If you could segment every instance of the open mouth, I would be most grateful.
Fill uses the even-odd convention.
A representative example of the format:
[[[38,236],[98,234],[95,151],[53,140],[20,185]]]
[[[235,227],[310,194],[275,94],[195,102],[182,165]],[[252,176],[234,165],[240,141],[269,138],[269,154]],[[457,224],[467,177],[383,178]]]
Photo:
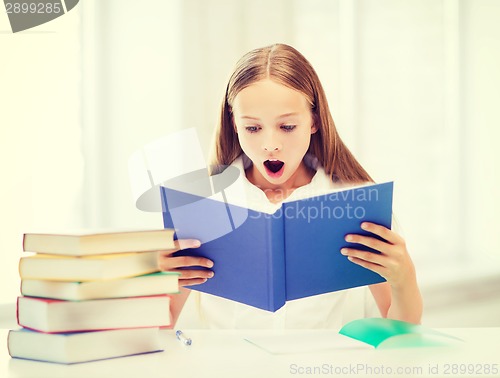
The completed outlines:
[[[280,177],[283,172],[283,168],[285,163],[279,160],[274,159],[270,160],[265,160],[264,165],[268,174],[273,177]]]

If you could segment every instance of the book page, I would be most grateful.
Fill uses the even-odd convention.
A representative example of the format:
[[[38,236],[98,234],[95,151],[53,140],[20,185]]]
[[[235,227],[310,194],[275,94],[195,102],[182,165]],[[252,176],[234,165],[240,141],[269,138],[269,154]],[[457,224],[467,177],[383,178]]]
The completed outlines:
[[[266,351],[272,354],[281,354],[308,353],[328,350],[333,349],[373,349],[373,347],[367,344],[340,334],[333,330],[288,330],[286,331],[274,332],[244,338],[245,340]]]

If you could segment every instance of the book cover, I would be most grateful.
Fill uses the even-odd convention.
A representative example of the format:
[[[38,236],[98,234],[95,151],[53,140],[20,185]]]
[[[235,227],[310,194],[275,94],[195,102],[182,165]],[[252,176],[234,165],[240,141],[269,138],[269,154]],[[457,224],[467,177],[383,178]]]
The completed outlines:
[[[165,327],[170,325],[170,297],[166,295],[80,301],[75,302],[31,297],[18,297],[17,304],[17,321],[20,326],[45,333],[55,333],[117,329],[124,328],[159,327]]]
[[[135,230],[113,231],[86,231],[71,233],[25,233],[23,236],[23,251],[32,252],[73,256],[83,256],[115,253],[136,252],[167,250],[174,248],[173,238],[174,230],[164,229],[158,230]]]
[[[22,279],[21,284],[21,295],[26,296],[48,298],[75,301],[112,298],[117,298],[158,295],[164,294],[177,293],[179,290],[178,280],[180,273],[176,272],[159,272],[130,278],[120,279],[91,281],[83,282],[70,282],[47,280]]]
[[[100,331],[50,334],[37,332],[26,329],[10,330],[8,336],[8,349],[10,357],[63,364],[73,364],[148,353],[163,351],[158,328],[134,328],[126,329]]]
[[[356,340],[363,342],[376,348],[395,348],[418,347],[441,346],[451,345],[458,342],[463,342],[459,338],[443,333],[419,324],[415,324],[398,320],[383,318],[366,318],[364,319],[357,319],[345,324],[339,332],[339,334],[344,335]]]
[[[61,281],[81,281],[108,280],[142,275],[158,271],[158,252],[127,253],[119,254],[98,255],[78,257],[43,254],[37,254],[30,256],[22,257],[19,262],[19,274],[22,279],[31,279]]]
[[[200,285],[194,285],[191,289],[219,296],[269,311],[275,311],[282,307],[286,301],[349,288],[378,283],[385,281],[380,275],[351,262],[339,252],[342,247],[351,247],[371,251],[366,247],[344,241],[346,233],[370,234],[359,227],[363,221],[369,221],[391,228],[393,182],[334,191],[323,195],[284,203],[275,213],[270,214],[234,205],[214,197],[205,197],[165,187],[161,187],[164,227],[175,228],[177,238],[196,238],[202,242],[202,246],[196,249],[181,251],[179,255],[204,256],[214,261],[214,277]]]

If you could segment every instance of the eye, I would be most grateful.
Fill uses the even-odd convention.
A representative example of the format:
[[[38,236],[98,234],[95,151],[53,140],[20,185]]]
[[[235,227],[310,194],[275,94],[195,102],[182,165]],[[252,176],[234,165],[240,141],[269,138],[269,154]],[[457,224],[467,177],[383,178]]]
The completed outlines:
[[[259,126],[246,126],[245,129],[247,132],[252,133],[256,133],[260,128]]]
[[[296,125],[281,125],[281,129],[285,131],[285,132],[289,132],[293,131],[296,127]]]

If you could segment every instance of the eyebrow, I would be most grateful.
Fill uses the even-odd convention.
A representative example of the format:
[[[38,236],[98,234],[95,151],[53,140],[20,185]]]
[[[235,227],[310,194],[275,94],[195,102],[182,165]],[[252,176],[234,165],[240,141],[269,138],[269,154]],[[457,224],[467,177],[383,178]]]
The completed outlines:
[[[291,116],[295,116],[299,114],[298,112],[293,112],[289,113],[286,113],[281,115],[276,118],[277,119],[285,118]],[[259,121],[260,119],[256,117],[248,116],[245,115],[240,117],[242,119],[256,120]]]

